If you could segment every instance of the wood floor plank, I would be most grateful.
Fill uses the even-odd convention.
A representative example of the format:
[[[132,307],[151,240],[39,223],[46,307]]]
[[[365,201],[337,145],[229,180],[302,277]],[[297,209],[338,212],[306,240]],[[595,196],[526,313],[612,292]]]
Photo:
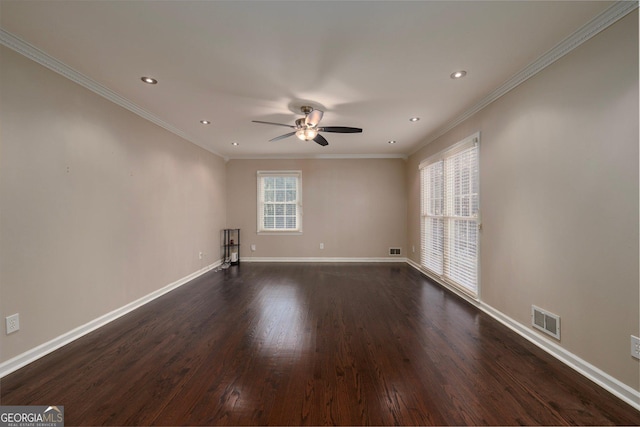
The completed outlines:
[[[447,291],[404,264],[260,264],[255,263],[206,274],[0,380],[1,405],[64,405],[66,425],[640,425],[640,413],[466,302]]]

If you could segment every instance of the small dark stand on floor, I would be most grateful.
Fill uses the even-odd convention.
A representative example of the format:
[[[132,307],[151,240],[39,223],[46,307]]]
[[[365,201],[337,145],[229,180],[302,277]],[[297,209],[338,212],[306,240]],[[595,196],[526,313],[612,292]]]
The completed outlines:
[[[223,253],[224,255],[223,264],[235,265],[239,265],[240,261],[240,229],[223,229]]]

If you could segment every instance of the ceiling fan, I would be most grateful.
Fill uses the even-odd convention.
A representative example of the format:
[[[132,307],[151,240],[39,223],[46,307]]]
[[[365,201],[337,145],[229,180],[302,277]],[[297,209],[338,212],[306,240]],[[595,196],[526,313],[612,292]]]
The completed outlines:
[[[318,127],[318,125],[323,116],[323,111],[314,109],[309,106],[302,106],[301,110],[305,117],[297,119],[294,126],[285,124],[254,120],[252,122],[257,123],[275,125],[288,127],[295,130],[291,132],[274,138],[268,141],[277,141],[295,135],[300,139],[304,141],[308,141],[312,140],[322,146],[328,146],[328,141],[318,132],[349,133],[362,133],[362,128],[336,126]]]

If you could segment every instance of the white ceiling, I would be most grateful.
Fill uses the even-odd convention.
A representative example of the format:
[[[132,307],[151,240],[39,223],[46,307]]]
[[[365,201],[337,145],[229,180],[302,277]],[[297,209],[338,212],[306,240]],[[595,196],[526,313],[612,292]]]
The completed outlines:
[[[398,156],[409,154],[447,124],[612,4],[608,2],[582,1],[296,1],[49,1],[1,0],[0,27],[125,98],[180,131],[193,142],[225,157],[347,156],[351,155]],[[331,145],[324,147],[292,137],[272,143],[267,140],[289,131],[283,127],[255,124],[252,119],[294,124],[297,108],[308,101],[326,111],[321,125],[363,127],[363,134],[324,134]],[[448,76],[459,69],[469,72],[464,79],[454,80]],[[152,76],[160,81],[157,85],[142,84],[140,76]],[[408,120],[415,115],[422,119],[414,124]],[[198,123],[202,119],[212,120],[210,126]]]

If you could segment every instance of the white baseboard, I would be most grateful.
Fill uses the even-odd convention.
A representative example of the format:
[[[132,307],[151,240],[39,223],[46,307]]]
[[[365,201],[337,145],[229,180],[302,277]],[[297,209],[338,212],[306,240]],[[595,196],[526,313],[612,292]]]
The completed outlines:
[[[301,262],[320,263],[357,263],[361,262],[374,263],[379,263],[383,262],[392,263],[406,263],[408,258],[402,257],[288,257],[243,257],[241,261],[244,262],[262,262],[285,263]]]
[[[629,404],[640,411],[640,392],[630,387],[555,343],[539,335],[527,327],[488,305],[481,303],[479,308],[526,339],[547,352],[576,371]]]
[[[420,272],[458,295],[535,345],[606,390],[640,411],[640,391],[634,389],[589,363],[555,343],[538,334],[532,329],[513,319],[482,301],[476,300],[433,277],[412,260],[407,259],[407,263]]]
[[[138,299],[72,330],[0,364],[0,378],[5,376],[81,337],[107,324],[132,311],[157,298],[181,286],[215,268],[219,266],[222,262],[219,261],[201,269],[166,286]]]

